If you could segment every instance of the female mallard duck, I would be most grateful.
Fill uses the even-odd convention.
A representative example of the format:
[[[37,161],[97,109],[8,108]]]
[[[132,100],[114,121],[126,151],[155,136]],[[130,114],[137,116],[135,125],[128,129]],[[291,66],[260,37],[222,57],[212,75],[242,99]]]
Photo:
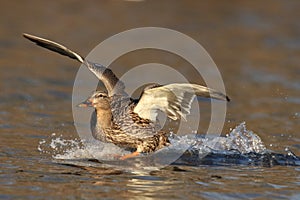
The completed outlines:
[[[190,111],[192,101],[196,95],[203,97],[229,101],[228,97],[222,93],[217,91],[197,84],[177,83],[165,85],[153,84],[146,87],[138,100],[132,100],[125,91],[124,83],[119,80],[111,70],[100,64],[90,62],[86,60],[81,56],[62,45],[52,41],[28,34],[23,34],[24,37],[34,42],[38,45],[76,60],[83,64],[102,81],[108,92],[97,91],[92,94],[87,100],[78,105],[81,107],[94,107],[95,109],[91,121],[91,126],[93,137],[104,142],[110,142],[121,147],[134,149],[133,153],[120,158],[124,159],[138,155],[140,153],[146,153],[153,152],[169,144],[168,137],[168,133],[160,130],[160,126],[157,119],[157,110],[165,112],[168,117],[173,120],[180,118],[184,118]]]

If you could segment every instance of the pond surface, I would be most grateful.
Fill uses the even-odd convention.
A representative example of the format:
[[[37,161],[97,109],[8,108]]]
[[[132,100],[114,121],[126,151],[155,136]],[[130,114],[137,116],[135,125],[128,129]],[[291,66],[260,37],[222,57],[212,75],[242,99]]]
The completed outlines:
[[[300,199],[300,171],[299,162],[300,148],[300,80],[300,29],[298,8],[300,4],[297,0],[283,1],[272,0],[261,3],[248,1],[211,1],[207,2],[191,1],[178,2],[170,1],[161,2],[145,1],[62,1],[58,2],[46,1],[6,2],[1,5],[0,57],[0,199]],[[184,157],[173,165],[151,169],[122,167],[118,162],[98,160],[84,151],[88,147],[82,147],[73,123],[72,110],[72,88],[79,64],[71,60],[37,47],[22,38],[23,32],[39,35],[61,42],[84,55],[88,54],[97,44],[111,36],[127,29],[147,26],[155,26],[173,29],[188,35],[204,46],[219,68],[228,94],[232,100],[228,105],[226,121],[220,139],[227,145],[209,151],[207,157],[190,161]],[[149,62],[163,63],[182,70],[193,82],[204,83],[194,73],[186,61],[166,52],[147,50],[142,52],[132,52],[121,57],[112,64],[112,69],[120,76],[132,67]],[[201,120],[198,133],[203,134],[207,128],[210,117],[210,102],[199,102],[201,109]],[[200,136],[197,150],[204,146],[210,147]],[[188,158],[195,158],[195,151],[191,150]],[[242,141],[247,145],[238,146],[236,141]],[[131,160],[137,164],[139,158]]]

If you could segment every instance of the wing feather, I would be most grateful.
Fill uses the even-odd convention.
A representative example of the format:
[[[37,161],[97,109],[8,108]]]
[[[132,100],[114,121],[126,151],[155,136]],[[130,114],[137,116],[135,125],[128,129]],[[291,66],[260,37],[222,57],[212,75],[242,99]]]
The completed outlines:
[[[50,40],[36,36],[25,33],[22,33],[24,37],[42,47],[58,53],[62,55],[67,56],[78,61],[83,64],[87,66],[87,67],[99,80],[103,82],[109,94],[109,96],[113,96],[115,94],[119,94],[126,95],[125,90],[124,92],[125,87],[123,82],[119,80],[113,72],[108,68],[100,64],[90,62],[84,59],[82,56],[75,52],[60,44]]]
[[[186,120],[186,115],[190,114],[191,105],[194,98],[197,96],[221,100],[225,100],[229,101],[228,97],[222,93],[204,86],[199,85],[195,84],[181,83],[175,83],[167,85],[160,86],[144,90],[142,95],[138,103],[134,109],[134,112],[138,114],[141,118],[148,119],[152,121],[156,121],[157,115],[159,110],[165,113],[170,119],[175,120],[182,118]]]

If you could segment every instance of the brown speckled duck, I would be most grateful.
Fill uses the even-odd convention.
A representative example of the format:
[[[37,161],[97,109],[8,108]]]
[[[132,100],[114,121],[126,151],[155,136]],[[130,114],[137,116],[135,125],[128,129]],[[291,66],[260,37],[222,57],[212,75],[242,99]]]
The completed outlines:
[[[160,126],[157,119],[158,111],[164,112],[170,119],[175,120],[185,117],[190,111],[192,101],[196,95],[203,97],[229,101],[228,97],[222,93],[217,91],[197,84],[177,83],[165,85],[153,84],[146,86],[138,100],[133,100],[125,91],[124,83],[119,80],[111,70],[100,64],[90,62],[86,60],[81,56],[62,45],[52,41],[28,34],[23,34],[23,36],[40,46],[69,57],[78,61],[83,64],[102,81],[108,92],[98,91],[94,92],[87,100],[78,105],[81,107],[94,107],[95,111],[92,116],[91,123],[92,134],[95,139],[105,142],[109,142],[121,147],[133,149],[133,153],[121,157],[121,159],[129,158],[140,154],[153,152],[169,144],[168,137],[169,133],[160,130]]]

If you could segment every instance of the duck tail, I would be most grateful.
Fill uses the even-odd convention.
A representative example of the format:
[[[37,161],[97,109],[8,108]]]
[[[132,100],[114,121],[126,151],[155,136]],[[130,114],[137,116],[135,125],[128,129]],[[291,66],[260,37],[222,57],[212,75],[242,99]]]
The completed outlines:
[[[81,63],[85,63],[85,61],[83,57],[76,53],[64,46],[60,44],[50,40],[39,37],[25,33],[23,33],[23,36],[27,39],[37,44],[37,45],[45,48],[58,53],[62,55],[67,56],[80,62]]]

